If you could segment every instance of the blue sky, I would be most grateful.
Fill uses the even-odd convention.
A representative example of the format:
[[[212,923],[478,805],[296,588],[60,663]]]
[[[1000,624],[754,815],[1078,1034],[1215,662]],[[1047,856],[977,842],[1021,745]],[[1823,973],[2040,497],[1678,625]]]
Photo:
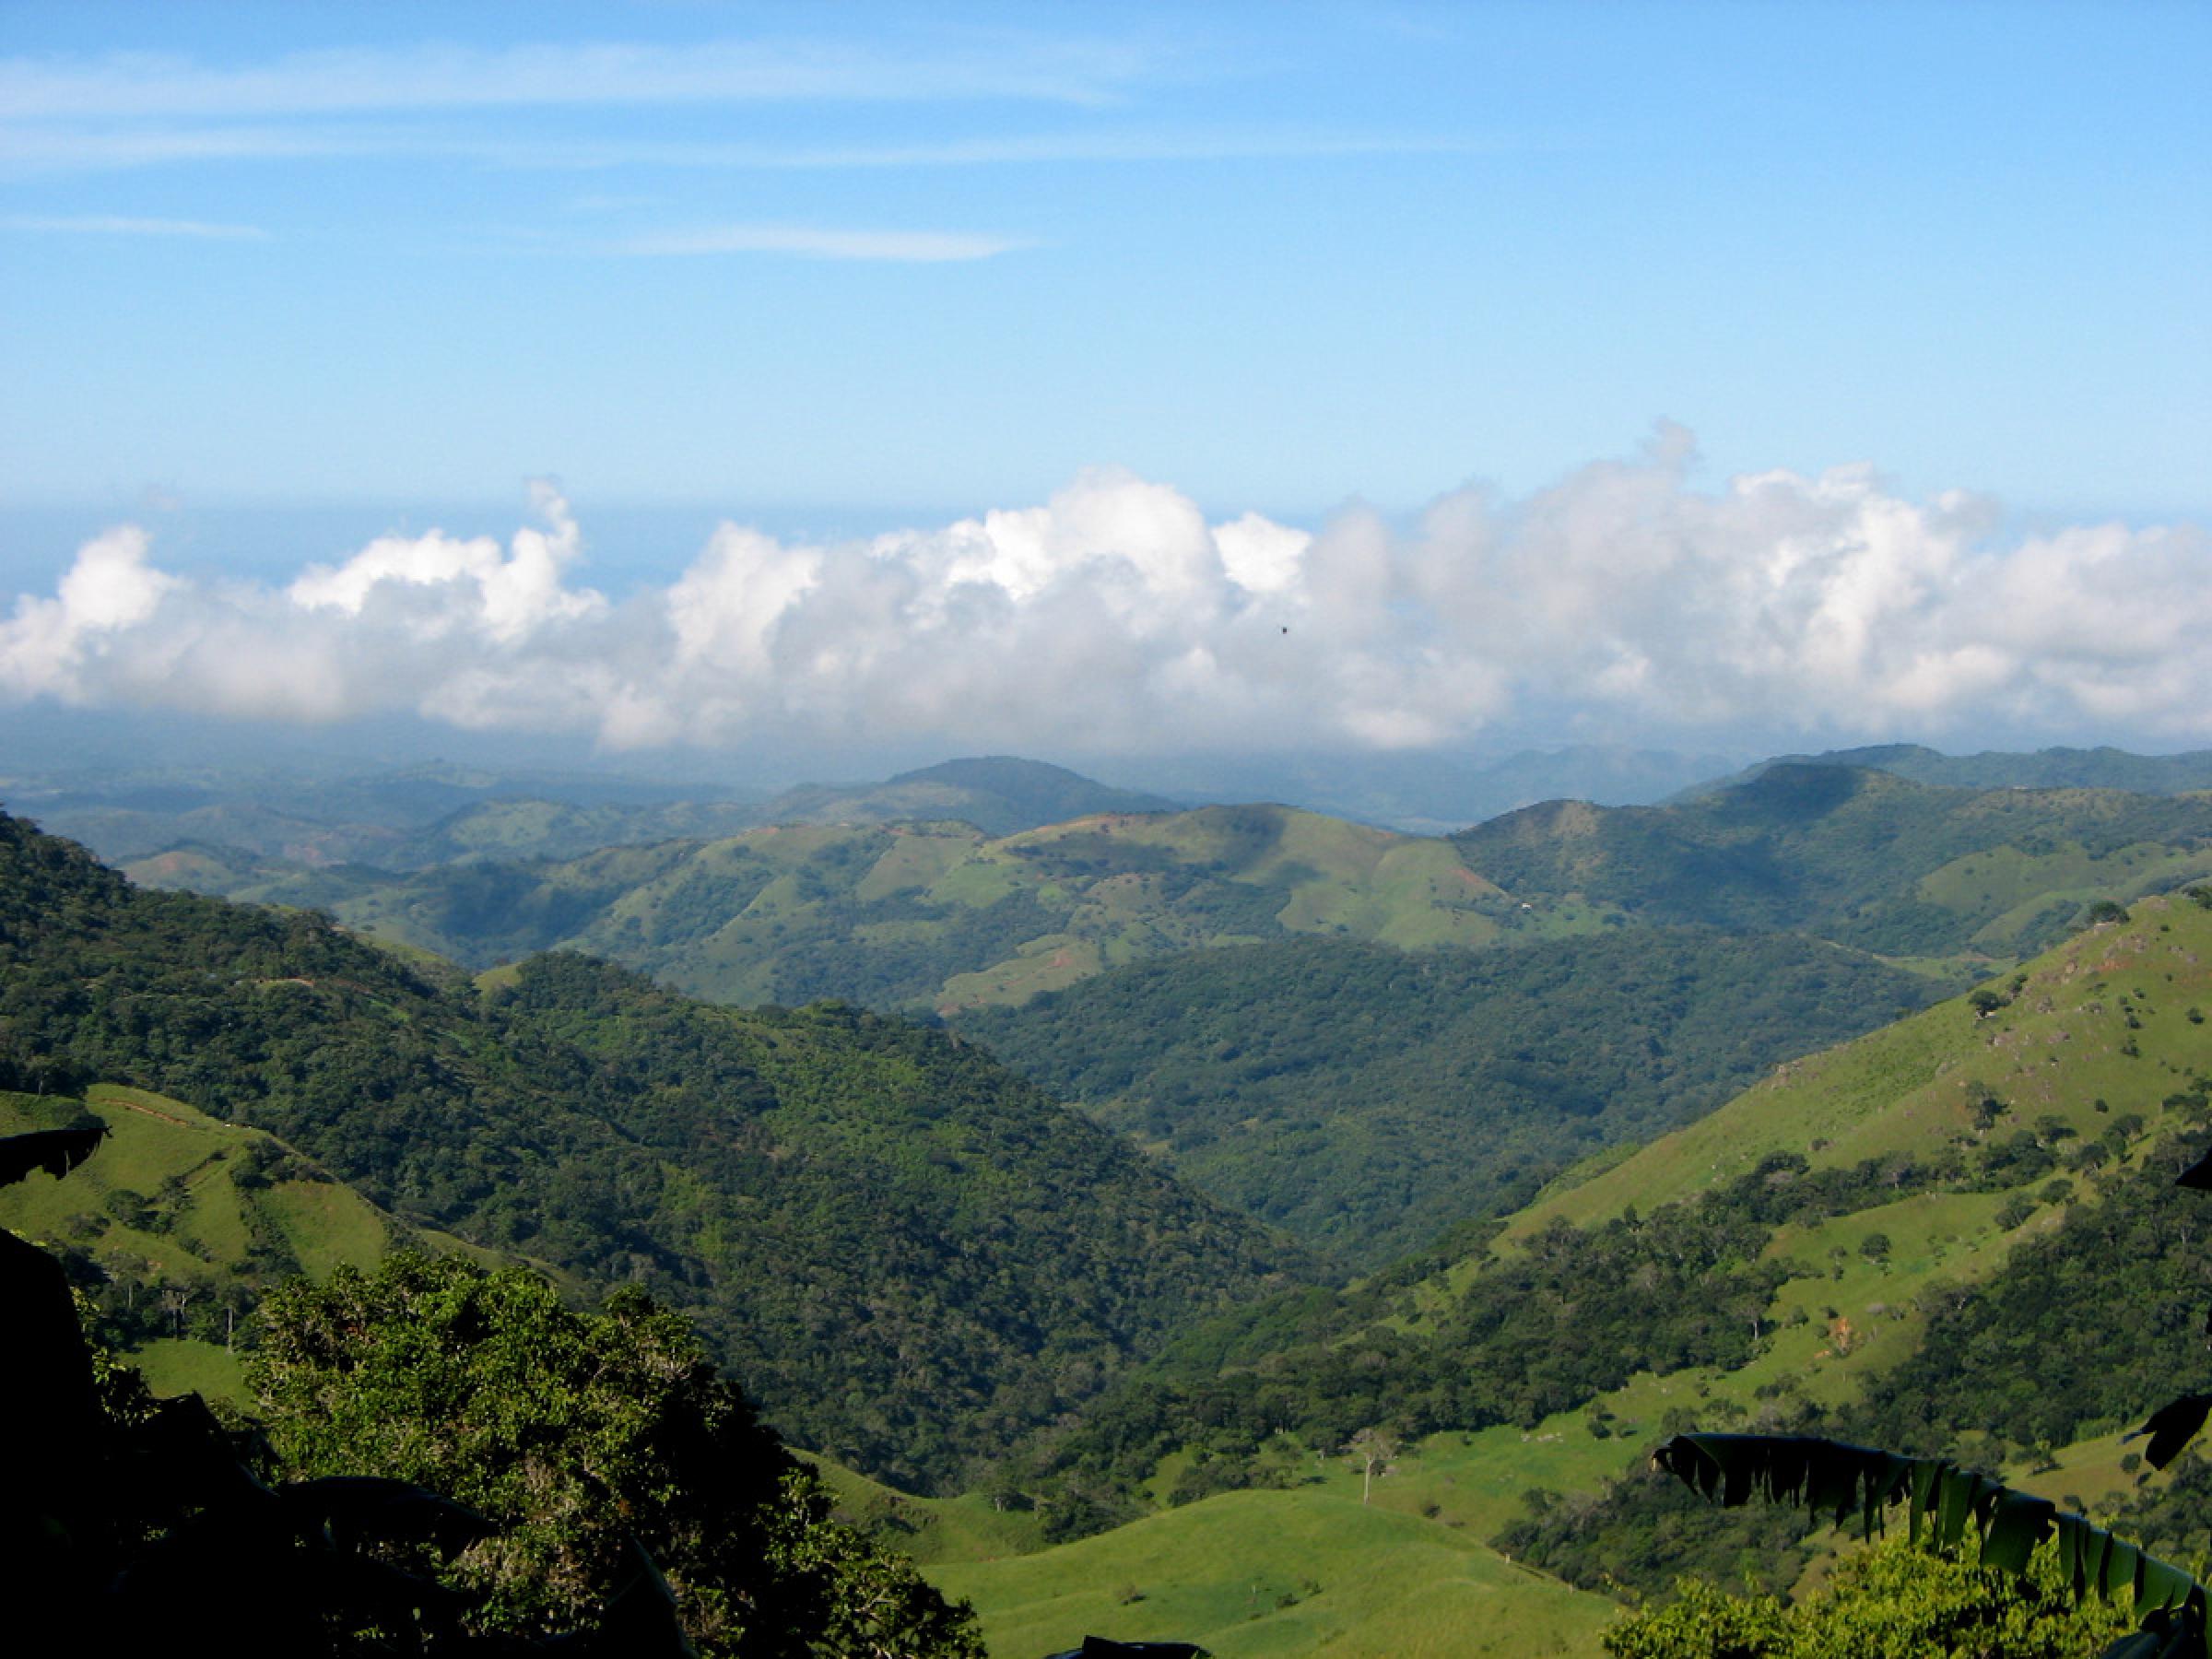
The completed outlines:
[[[1169,7],[42,6],[0,7],[0,348],[9,365],[0,488],[10,502],[123,500],[149,486],[196,500],[508,500],[526,476],[558,474],[582,500],[959,509],[1040,499],[1085,465],[1124,465],[1223,509],[1311,516],[1351,496],[1406,506],[1474,477],[1524,490],[1636,442],[1658,417],[1688,424],[1713,472],[1871,460],[1911,488],[1975,488],[2025,510],[2203,513],[2208,494],[2212,9],[2200,6],[1300,6]]]
[[[2082,643],[2084,604],[2122,572],[2155,614],[2102,620],[2137,634],[2194,618],[2212,506],[2212,8],[2202,5],[1301,5],[1177,6],[46,5],[0,6],[0,576],[21,594],[0,646],[0,693],[312,721],[386,708],[348,681],[289,705],[238,680],[219,642],[328,624],[324,658],[429,678],[425,717],[485,726],[563,721],[610,744],[735,743],[772,724],[833,740],[874,729],[889,691],[840,700],[848,684],[947,682],[906,729],[994,742],[1143,747],[1195,698],[1194,731],[1227,745],[1323,726],[1335,742],[1412,747],[1500,730],[1521,707],[1589,706],[1580,735],[1716,734],[1764,711],[1789,738],[2012,731],[2212,739],[2201,673]],[[1130,695],[1109,717],[1037,728],[1018,678],[953,696],[978,582],[998,596],[1008,661],[1035,675],[1068,591],[1123,629],[1096,672]],[[1271,605],[1339,627],[1310,702],[1235,641]],[[649,677],[653,628],[758,662],[712,685]],[[545,681],[586,656],[602,675],[592,706],[550,714]],[[155,627],[205,641],[154,677],[128,641]],[[407,655],[469,634],[505,665]],[[868,563],[793,547],[888,532]],[[1976,616],[1973,594],[2011,583],[2023,596],[2005,618]],[[1695,658],[1667,630],[1721,640]],[[910,655],[937,628],[949,659]]]

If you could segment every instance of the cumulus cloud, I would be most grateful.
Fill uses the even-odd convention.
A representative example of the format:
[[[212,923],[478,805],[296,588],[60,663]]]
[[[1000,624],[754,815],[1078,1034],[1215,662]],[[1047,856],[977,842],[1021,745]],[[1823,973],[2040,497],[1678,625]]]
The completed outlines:
[[[559,493],[540,488],[536,524],[508,540],[389,535],[278,587],[194,582],[159,569],[144,531],[122,526],[86,544],[51,597],[21,596],[0,629],[0,694],[85,704],[169,707],[312,722],[405,710],[466,728],[588,733],[611,749],[778,741],[1137,752],[1218,747],[1415,748],[1466,740],[1538,708],[1619,735],[1756,730],[1850,740],[2006,727],[2159,742],[2212,740],[2212,540],[2201,526],[2097,524],[2007,536],[1994,503],[1960,493],[1908,500],[1865,466],[1742,476],[1709,491],[1691,487],[1689,434],[1665,427],[1637,457],[1594,464],[1524,500],[1471,488],[1441,497],[1407,523],[1354,506],[1312,533],[1250,512],[1215,524],[1178,489],[1112,469],[1084,473],[1047,502],[853,542],[812,546],[724,523],[677,579],[615,603],[578,582],[585,538]]]

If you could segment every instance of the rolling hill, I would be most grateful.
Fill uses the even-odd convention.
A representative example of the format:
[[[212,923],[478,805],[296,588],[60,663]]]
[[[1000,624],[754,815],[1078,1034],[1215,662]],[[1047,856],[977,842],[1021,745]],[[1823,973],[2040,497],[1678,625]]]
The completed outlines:
[[[1444,839],[1406,836],[1272,805],[1095,815],[997,836],[955,821],[773,825],[715,839],[612,846],[554,861],[469,854],[402,875],[354,865],[275,866],[206,845],[179,846],[129,864],[135,880],[330,911],[349,926],[480,968],[547,948],[585,948],[711,1001],[793,1005],[830,995],[910,1013],[1015,1005],[1112,968],[1180,952],[1313,935],[1418,947],[1504,947],[1655,924],[1806,935],[1950,978],[2017,960],[2063,934],[2095,899],[2128,897],[2212,875],[2212,794],[1937,788],[1867,769],[1777,764],[1737,786],[1665,806],[1605,808],[1570,801],[1534,806]],[[998,780],[1013,766],[1038,810],[1065,803],[1050,769],[993,760],[955,764],[901,781],[903,806],[944,778]],[[511,802],[471,808],[470,823],[529,819],[539,807]]]
[[[352,867],[284,875],[232,887],[239,899],[328,909],[347,925],[481,968],[544,948],[589,949],[710,1001],[794,1005],[827,996],[920,1012],[1018,1001],[1124,961],[1223,944],[1307,935],[1345,935],[1410,947],[1537,938],[1595,929],[1596,916],[1574,901],[1525,909],[1465,865],[1450,842],[1392,833],[1276,806],[1089,817],[994,839],[959,823],[770,827],[712,841],[614,848],[555,863],[471,863],[393,877]],[[184,852],[129,866],[148,881],[189,883],[196,877]]]
[[[973,1600],[993,1653],[1012,1655],[1069,1649],[1092,1632],[1128,1641],[1194,1641],[1221,1659],[1328,1654],[1334,1659],[1477,1659],[1595,1653],[1597,1633],[1615,1613],[1611,1603],[1508,1561],[1466,1535],[1335,1491],[1312,1490],[1230,1492],[1042,1553],[989,1562],[935,1565],[926,1572],[948,1595]]]
[[[1173,811],[1182,804],[1163,796],[1106,785],[1052,764],[1003,756],[959,759],[896,775],[883,782],[848,785],[806,784],[781,793],[759,808],[752,821],[759,825],[827,824],[951,821],[967,823],[994,838],[1088,817]]]
[[[533,959],[486,986],[360,943],[312,914],[275,914],[182,894],[140,892],[69,844],[0,818],[0,1086],[73,1094],[95,1080],[146,1089],[279,1137],[402,1220],[547,1263],[588,1289],[635,1281],[685,1312],[789,1437],[916,1487],[954,1483],[1028,1429],[1064,1414],[1208,1306],[1228,1306],[1306,1268],[1298,1252],[1176,1183],[1112,1135],[950,1038],[838,1006],[746,1016],[689,1002],[620,970],[572,956]]]
[[[1749,780],[1775,765],[1807,764],[1881,771],[1926,785],[1972,789],[2100,789],[2158,795],[2212,790],[2212,750],[2146,756],[2108,747],[2090,748],[2053,747],[2032,752],[1988,751],[1956,757],[1917,744],[1897,744],[1771,758],[1752,768],[1683,792],[1684,798],[1711,794]]]
[[[123,774],[34,773],[0,779],[13,807],[114,862],[150,860],[181,848],[195,849],[214,860],[185,880],[156,862],[148,869],[157,883],[229,895],[244,886],[353,864],[397,873],[484,859],[569,859],[603,847],[709,839],[763,825],[959,821],[996,837],[1088,815],[1170,810],[1178,804],[1163,797],[1104,785],[1059,767],[1006,756],[955,759],[869,784],[802,784],[770,798],[741,788],[679,784],[600,773],[508,772],[436,763],[357,775],[308,775],[275,769],[151,768]]]
[[[717,833],[752,821],[758,793],[725,787],[705,788],[606,774],[492,770],[435,762],[359,772],[333,761],[304,769],[295,756],[289,765],[155,765],[112,771],[30,771],[0,777],[0,788],[13,810],[87,845],[112,863],[145,857],[184,844],[208,849],[232,867],[265,861],[279,869],[312,869],[350,863],[397,870],[495,852],[507,856],[546,856],[618,842]]]
[[[1569,1164],[1614,1144],[1647,1140],[1718,1105],[1781,1062],[1869,1030],[1942,994],[1936,982],[1840,947],[1780,935],[1740,939],[1707,931],[1649,927],[1512,948],[1416,952],[1325,936],[1184,953],[1117,968],[1015,1006],[966,1010],[953,1023],[1051,1091],[1132,1135],[1194,1184],[1365,1271],[1426,1245],[1453,1224],[1514,1208]]]
[[[1406,1442],[1408,1485],[1446,1513],[1491,1528],[1526,1523],[1529,1488],[1585,1492],[1638,1461],[1638,1450],[1681,1426],[1812,1423],[1855,1439],[1944,1440],[2055,1496],[2127,1497],[2113,1431],[2168,1395],[2193,1351],[2190,1289],[2212,1271],[2171,1182],[2212,1122],[2212,904],[2177,896],[2142,900],[2127,921],[2093,925],[1971,998],[1951,999],[1826,1053],[1795,1062],[1690,1125],[1565,1182],[1500,1228],[1477,1230],[1350,1288],[1255,1302],[1192,1333],[1038,1448],[1037,1475],[1135,1509],[1277,1481],[1362,1427],[1382,1427]],[[1517,1547],[1572,1571],[1606,1570],[1657,1589],[1696,1557],[1695,1503],[1630,1484],[1615,1511],[1578,1500]],[[1628,1539],[1609,1558],[1592,1538],[1617,1522]]]
[[[0,1093],[0,1135],[70,1126],[89,1112],[110,1127],[100,1155],[65,1182],[31,1182],[0,1189],[0,1225],[59,1253],[75,1279],[93,1296],[106,1339],[131,1348],[157,1391],[234,1395],[240,1384],[230,1344],[238,1321],[265,1288],[293,1273],[322,1277],[339,1265],[366,1266],[399,1244],[434,1241],[388,1215],[277,1138],[145,1090],[99,1084],[83,1097]]]
[[[1736,932],[1794,931],[1889,957],[2013,961],[2063,935],[2091,900],[2159,891],[2212,875],[2212,794],[2146,795],[2102,790],[1970,790],[1918,784],[1887,772],[1821,765],[1775,764],[1743,783],[1689,801],[1651,807],[1598,808],[1574,802],[1553,802],[1495,819],[1451,838],[1467,865],[1524,901],[1545,907],[1579,900],[1603,914],[1643,924],[1702,924]]]

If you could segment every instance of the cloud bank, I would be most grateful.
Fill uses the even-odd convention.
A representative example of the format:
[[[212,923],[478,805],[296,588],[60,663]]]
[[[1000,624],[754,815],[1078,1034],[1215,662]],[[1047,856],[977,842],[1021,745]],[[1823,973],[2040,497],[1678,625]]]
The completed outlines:
[[[2000,728],[2168,746],[2212,741],[2212,539],[2201,525],[2091,524],[2004,536],[1994,503],[1960,493],[1901,500],[1867,466],[1741,476],[1709,492],[1689,486],[1689,434],[1669,427],[1637,458],[1594,464],[1524,500],[1469,488],[1441,497],[1407,524],[1355,505],[1312,534],[1252,513],[1217,524],[1174,488],[1109,469],[1085,473],[1045,503],[841,545],[787,542],[725,522],[677,580],[616,602],[579,582],[586,538],[565,500],[540,486],[535,524],[508,540],[390,535],[279,586],[194,581],[161,568],[147,530],[121,525],[86,543],[51,596],[21,595],[0,628],[0,698],[314,723],[405,712],[466,729],[586,734],[610,750],[774,741],[835,747],[914,741],[1056,753],[1425,747],[1480,739],[1541,710],[1589,735],[1784,733],[1849,741]]]

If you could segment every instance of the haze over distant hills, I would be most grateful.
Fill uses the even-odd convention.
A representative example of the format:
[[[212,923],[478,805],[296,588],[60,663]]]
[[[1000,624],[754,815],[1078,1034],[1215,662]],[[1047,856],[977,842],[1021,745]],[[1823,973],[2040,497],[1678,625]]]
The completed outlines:
[[[1895,744],[1771,758],[1739,773],[1711,779],[1684,793],[1688,795],[1705,794],[1749,780],[1775,766],[1804,764],[1853,767],[1889,772],[1922,783],[1973,789],[2108,789],[2149,794],[2171,794],[2212,789],[2212,750],[2146,756],[2110,747],[2089,748],[2051,747],[2031,752],[1989,751],[1954,757],[1918,744]]]
[[[1120,769],[1145,786],[1191,802],[1275,801],[1413,833],[1433,834],[1459,829],[1524,806],[1556,798],[1576,798],[1606,805],[1650,803],[1732,770],[1737,762],[1724,754],[1641,748],[1614,744],[1573,744],[1495,755],[1456,749],[1300,755],[1220,755],[1127,763]]]
[[[41,1216],[111,1273],[179,1281],[177,1323],[285,1269],[371,1254],[407,1237],[541,1259],[589,1289],[636,1277],[691,1314],[790,1431],[909,1487],[990,1486],[941,1505],[886,1495],[882,1526],[969,1528],[976,1555],[1009,1553],[1241,1488],[1230,1510],[1254,1527],[1319,1522],[1349,1436],[1379,1424],[1406,1448],[1384,1498],[1398,1534],[1454,1522],[1587,1587],[1650,1587],[1732,1547],[1619,1472],[1675,1412],[1725,1421],[1818,1408],[1871,1436],[1924,1427],[1884,1378],[1967,1409],[2029,1386],[2001,1349],[1943,1345],[1984,1293],[2009,1310],[2063,1303],[2039,1238],[2156,1229],[2162,1135],[2204,1120],[2206,910],[2170,892],[2212,877],[2212,794],[1924,783],[1880,767],[1782,761],[1664,806],[1543,802],[1446,837],[1410,836],[1274,805],[1147,810],[1062,770],[998,759],[749,804],[634,792],[552,803],[455,768],[388,775],[328,799],[441,860],[406,872],[184,846],[133,862],[141,880],[229,881],[394,941],[381,951],[310,914],[257,912],[122,885],[54,840],[10,825],[5,1043],[27,1123],[75,1090],[133,1118],[111,1175]],[[2123,1480],[2088,1377],[2155,1370],[2103,1312],[2071,1318],[2061,1385],[2028,1404],[2070,1482]],[[504,847],[706,808],[828,818],[532,860]],[[1018,1572],[954,1570],[1015,1630],[1067,1574],[1176,1532],[1145,1522],[1112,1551],[1031,1554]],[[733,1002],[869,999],[943,1030],[841,1007],[719,1009],[543,945],[583,946]],[[84,806],[145,817],[207,810],[207,782],[136,780]],[[1118,805],[1005,834],[926,816],[956,800],[980,814]],[[1999,965],[2008,977],[1819,1054]],[[1009,1075],[986,1051],[1081,1103],[1088,1123]],[[473,981],[416,953],[429,945],[488,970]],[[2156,1290],[2130,1256],[2134,1301]]]
[[[149,766],[115,771],[89,769],[19,772],[0,780],[13,808],[112,859],[135,859],[181,847],[224,864],[233,853],[312,868],[352,863],[400,872],[490,858],[568,858],[603,847],[719,836],[755,825],[866,824],[902,820],[960,820],[999,836],[1094,813],[1168,811],[1172,800],[1098,783],[1059,767],[1006,757],[947,761],[871,783],[799,785],[771,796],[757,789],[683,783],[606,771],[510,771],[435,761],[358,773],[308,774],[279,767]]]

